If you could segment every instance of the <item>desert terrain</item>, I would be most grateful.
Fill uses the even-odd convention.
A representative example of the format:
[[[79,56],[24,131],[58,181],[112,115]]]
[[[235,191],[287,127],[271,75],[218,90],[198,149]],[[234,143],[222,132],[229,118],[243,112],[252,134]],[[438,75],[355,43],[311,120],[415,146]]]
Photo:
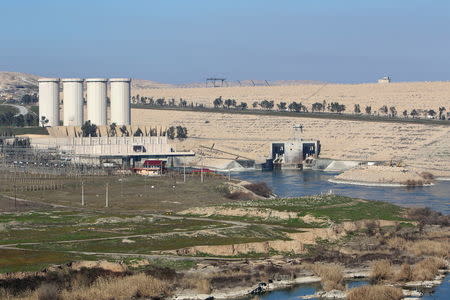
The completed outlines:
[[[264,161],[269,155],[271,142],[286,140],[293,137],[294,132],[292,128],[294,124],[303,124],[304,128],[302,137],[306,139],[317,139],[321,141],[322,147],[321,157],[346,160],[403,161],[407,166],[422,172],[426,171],[438,176],[450,177],[450,127],[433,125],[351,121],[341,120],[331,120],[266,116],[178,111],[165,111],[146,109],[132,109],[132,119],[134,124],[171,126],[180,125],[187,127],[189,138],[184,141],[175,141],[177,150],[190,149],[203,156],[235,159],[237,156],[211,152],[201,146],[212,147],[244,157],[254,159],[258,162]],[[224,160],[210,159],[210,166],[206,160],[205,166],[220,167]]]
[[[230,87],[208,88],[165,88],[161,89],[133,88],[132,95],[138,95],[146,97],[161,98],[168,100],[173,98],[177,100],[181,98],[190,102],[211,106],[214,99],[220,96],[224,99],[234,99],[239,103],[243,100],[250,108],[254,101],[269,100],[274,100],[275,104],[283,101],[289,103],[294,101],[301,102],[311,110],[311,103],[327,101],[327,103],[336,102],[346,105],[346,113],[353,113],[354,104],[360,104],[363,113],[365,106],[372,106],[372,112],[376,112],[384,105],[396,107],[399,115],[405,110],[420,109],[433,109],[437,111],[438,107],[445,107],[450,110],[450,82],[401,82],[386,84],[371,83],[355,84],[333,84],[329,83],[317,84],[305,84],[280,86]]]

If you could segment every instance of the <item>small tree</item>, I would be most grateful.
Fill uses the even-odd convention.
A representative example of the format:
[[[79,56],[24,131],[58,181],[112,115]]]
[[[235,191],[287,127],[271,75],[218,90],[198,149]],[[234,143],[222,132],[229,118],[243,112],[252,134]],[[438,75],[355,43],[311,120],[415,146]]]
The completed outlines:
[[[26,126],[36,126],[40,125],[38,123],[37,116],[33,114],[27,113],[25,116],[25,122]]]
[[[166,133],[168,138],[170,139],[174,139],[175,137],[175,130],[176,130],[174,126],[172,126],[168,128]]]
[[[139,128],[134,132],[133,136],[137,137],[142,136],[143,136],[143,133],[141,129]]]
[[[295,102],[290,103],[288,107],[290,111],[300,112],[302,107],[302,104],[300,103],[298,103],[294,101]]]
[[[23,127],[25,124],[25,119],[23,115],[22,114],[18,114],[20,115],[14,117],[13,121],[13,125],[17,127]]]
[[[114,122],[110,124],[110,136],[117,136],[117,127],[116,122],[115,124]]]
[[[90,120],[88,120],[83,124],[81,128],[83,137],[87,137],[91,136],[92,137],[96,137],[97,135],[97,127],[94,123],[93,125]]]
[[[379,110],[380,112],[386,115],[387,113],[388,115],[388,107],[385,105],[383,105]]]
[[[413,109],[410,114],[413,118],[414,118],[418,116],[418,113],[416,109]]]
[[[285,102],[279,102],[281,103],[277,104],[278,109],[281,110],[286,110],[287,106],[287,103]]]
[[[255,101],[252,103],[252,106],[254,109],[258,107],[259,106],[259,102]]]
[[[389,108],[390,112],[392,117],[396,117],[397,116],[397,112],[396,107],[393,106]]]
[[[354,113],[359,114],[361,113],[360,105],[359,104],[355,104],[354,107]]]
[[[371,114],[371,110],[372,110],[371,106],[366,106],[365,109],[366,114],[370,115]]]
[[[124,125],[120,127],[120,130],[122,134],[122,136],[124,136],[128,137],[130,135],[126,126]]]
[[[241,102],[239,106],[238,107],[242,110],[243,110],[247,109],[247,105],[248,106],[246,102]]]
[[[313,103],[311,107],[312,108],[312,112],[319,111],[319,112],[324,110],[324,104],[319,102],[315,102],[317,103]]]
[[[217,108],[221,107],[223,104],[222,96],[221,96],[217,98],[213,101],[213,104],[216,109]]]
[[[41,116],[40,123],[42,127],[46,127],[44,126],[49,123],[49,121],[45,116]]]
[[[439,119],[445,119],[445,117],[444,113],[446,110],[446,108],[444,107],[439,107]]]
[[[433,118],[437,115],[436,110],[435,112],[432,108],[431,110],[428,110],[427,115]]]
[[[156,104],[160,106],[165,106],[166,104],[166,102],[164,98],[160,98],[156,100]]]
[[[177,126],[176,129],[177,134],[177,138],[181,140],[184,139],[186,139],[188,136],[187,128],[182,126]]]
[[[408,116],[408,111],[406,110],[404,110],[403,113],[402,113],[405,118],[409,117]]]

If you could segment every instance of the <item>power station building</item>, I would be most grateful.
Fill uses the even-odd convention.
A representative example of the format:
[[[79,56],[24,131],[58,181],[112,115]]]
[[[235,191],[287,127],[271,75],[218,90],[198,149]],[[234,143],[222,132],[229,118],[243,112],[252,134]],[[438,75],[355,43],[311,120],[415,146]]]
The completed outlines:
[[[61,124],[59,107],[62,100],[63,108],[63,118],[62,122],[64,126],[81,126],[85,121],[89,120],[96,125],[107,125],[107,92],[108,80],[110,85],[111,115],[109,124],[114,123],[121,126],[131,124],[131,108],[130,104],[131,92],[131,78],[114,78],[110,79],[102,78],[90,78],[86,79],[76,78],[67,78],[63,79],[55,78],[43,78],[38,80],[39,84],[39,118],[41,125],[47,127],[60,126]],[[84,82],[86,86],[87,117],[84,114]],[[60,83],[62,83],[62,99],[60,97]]]

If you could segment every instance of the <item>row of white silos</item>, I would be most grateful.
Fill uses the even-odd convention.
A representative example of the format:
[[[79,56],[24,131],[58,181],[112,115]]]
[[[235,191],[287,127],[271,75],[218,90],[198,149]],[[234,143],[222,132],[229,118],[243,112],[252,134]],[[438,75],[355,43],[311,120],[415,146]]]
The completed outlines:
[[[60,119],[59,112],[59,105],[60,101],[59,92],[59,83],[62,82],[63,90],[63,105],[64,107],[63,120],[63,126],[81,126],[85,120],[90,120],[92,124],[101,125],[107,125],[107,87],[108,79],[102,78],[91,78],[84,80],[80,78],[68,78],[64,79],[54,78],[43,78],[38,80],[39,84],[39,120],[44,119],[49,121],[44,126],[59,126]],[[114,78],[109,80],[111,91],[111,112],[110,123],[115,123],[118,125],[130,125],[131,121],[131,109],[130,105],[131,87],[131,79],[127,78]],[[87,117],[83,118],[83,82],[86,82],[87,110]]]

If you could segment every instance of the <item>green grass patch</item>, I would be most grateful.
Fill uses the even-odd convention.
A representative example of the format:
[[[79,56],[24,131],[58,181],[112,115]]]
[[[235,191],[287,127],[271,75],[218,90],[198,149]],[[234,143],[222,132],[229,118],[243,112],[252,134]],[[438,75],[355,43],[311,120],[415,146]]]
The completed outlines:
[[[48,135],[47,129],[43,127],[22,127],[4,126],[0,126],[0,132],[9,132],[14,135],[36,134],[39,135]]]
[[[0,114],[3,114],[9,112],[13,113],[14,115],[18,113],[19,113],[19,111],[16,107],[8,105],[2,105],[4,104],[0,105]]]
[[[312,196],[296,198],[261,200],[256,200],[228,203],[223,206],[245,209],[255,209],[264,208],[278,211],[297,212],[299,216],[311,215],[318,218],[331,220],[335,222],[350,221],[355,221],[365,219],[398,220],[406,220],[403,216],[404,209],[396,205],[380,201],[372,201],[356,199],[337,195],[323,195],[318,196]],[[286,224],[281,225],[292,227],[320,227],[324,224],[316,223],[307,224],[300,219],[292,218],[285,220]]]
[[[148,237],[130,238],[134,243],[124,243],[121,239],[94,241],[88,241],[69,243],[48,243],[36,245],[19,245],[19,247],[30,249],[53,251],[77,251],[88,252],[111,253],[123,253],[146,254],[157,251],[171,250],[201,245],[225,245],[274,240],[288,239],[282,232],[270,229],[263,226],[253,225],[248,227],[229,229],[218,229],[213,232],[201,232],[187,235],[179,233],[173,233],[162,236]]]
[[[77,260],[98,260],[100,257],[93,255],[80,255],[76,254],[51,251],[32,251],[26,250],[4,249],[0,249],[0,273],[14,272],[23,271],[21,272],[30,271],[38,271],[46,267],[51,264],[62,264]]]
[[[154,217],[149,216],[121,215],[115,214],[111,215],[98,213],[80,212],[30,212],[28,213],[8,213],[0,215],[0,224],[2,224],[2,231],[0,231],[0,244],[33,243],[37,243],[91,239],[99,238],[118,237],[132,235],[142,235],[175,232],[197,231],[204,229],[228,228],[231,225],[218,222],[203,220],[181,219],[173,219]]]

